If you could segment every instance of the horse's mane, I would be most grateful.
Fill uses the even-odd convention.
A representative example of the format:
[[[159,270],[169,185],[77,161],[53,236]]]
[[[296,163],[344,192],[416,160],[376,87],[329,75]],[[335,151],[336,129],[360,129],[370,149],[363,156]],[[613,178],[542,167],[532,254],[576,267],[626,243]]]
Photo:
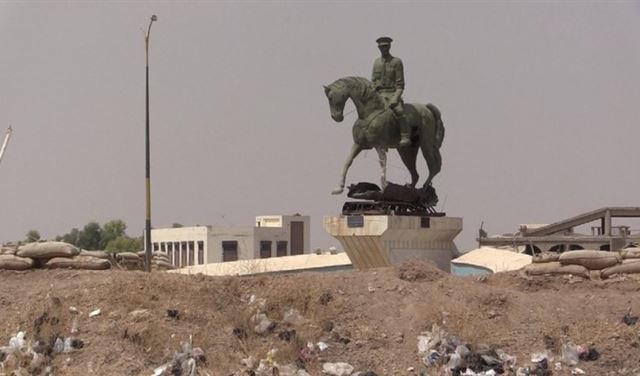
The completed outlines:
[[[353,94],[357,93],[360,99],[365,103],[372,100],[380,100],[378,95],[371,81],[365,78],[361,77],[350,76],[342,78],[336,81],[335,84],[340,84],[344,85],[350,89]]]

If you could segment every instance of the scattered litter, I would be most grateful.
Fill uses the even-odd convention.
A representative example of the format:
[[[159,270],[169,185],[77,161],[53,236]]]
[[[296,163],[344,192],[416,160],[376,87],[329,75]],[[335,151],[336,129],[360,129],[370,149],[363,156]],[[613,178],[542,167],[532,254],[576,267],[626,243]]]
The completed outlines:
[[[304,323],[305,319],[297,309],[291,308],[284,313],[283,318],[283,322],[293,325],[299,325]]]
[[[177,320],[181,317],[180,316],[179,310],[175,309],[168,309],[167,312],[167,316],[170,318]]]
[[[63,353],[70,353],[74,351],[83,347],[84,347],[84,343],[82,340],[74,338],[68,337],[64,339],[63,348]]]
[[[323,373],[333,376],[348,376],[352,374],[354,370],[354,367],[347,363],[341,362],[336,363],[324,363],[322,367],[323,367]]]
[[[579,368],[574,368],[571,372],[572,375],[584,375],[585,373],[586,372]]]
[[[290,330],[286,330],[278,334],[278,338],[285,341],[289,342],[296,337],[296,330],[294,329]]]
[[[320,341],[322,342],[318,342],[316,345],[321,352],[326,350],[329,347],[327,343]]]
[[[91,318],[97,316],[101,314],[101,309],[97,309],[89,313],[89,317]]]
[[[79,314],[79,310],[75,307],[74,306],[70,306],[69,309],[70,312],[75,314]]]
[[[629,326],[633,326],[634,325],[638,322],[639,318],[638,316],[632,316],[630,311],[624,315],[622,319],[622,322],[627,325]]]
[[[596,348],[592,347],[590,347],[587,349],[582,348],[578,356],[580,360],[589,361],[594,361],[598,359],[600,354],[599,353]]]
[[[70,333],[73,334],[77,334],[78,332],[78,318],[76,317],[74,317],[72,321],[71,327],[70,329]]]
[[[531,362],[534,363],[539,363],[545,360],[548,360],[549,356],[549,353],[546,351],[543,352],[535,353],[534,352],[531,356]]]
[[[266,314],[262,313],[257,313],[250,318],[253,330],[258,334],[263,334],[269,331],[275,329],[276,323],[272,321],[268,318]]]
[[[10,338],[8,347],[0,347],[0,375],[30,375],[35,374],[48,376],[53,374],[52,366],[49,365],[55,355],[62,353],[68,353],[84,347],[84,342],[76,338],[64,338],[56,337],[52,345],[38,341],[27,340],[25,331],[21,331]],[[68,363],[71,359],[67,358]]]
[[[570,366],[574,366],[578,363],[579,359],[578,354],[578,347],[572,342],[567,342],[562,345],[561,350],[561,355],[560,360],[566,365]]]
[[[172,375],[191,376],[195,376],[199,374],[197,370],[198,366],[206,363],[206,358],[202,348],[192,346],[192,340],[190,335],[189,341],[181,343],[181,352],[174,352],[173,360],[170,362],[155,368],[152,376],[167,376]]]
[[[437,324],[433,324],[431,332],[423,332],[418,337],[418,353],[424,365],[430,368],[438,368],[447,375],[462,376],[490,376],[500,374],[505,374],[505,370],[511,370],[515,365],[516,357],[508,354],[502,349],[492,347],[485,344],[469,345],[463,345],[457,337],[450,334]],[[533,361],[546,361],[548,355],[544,353],[534,354]]]

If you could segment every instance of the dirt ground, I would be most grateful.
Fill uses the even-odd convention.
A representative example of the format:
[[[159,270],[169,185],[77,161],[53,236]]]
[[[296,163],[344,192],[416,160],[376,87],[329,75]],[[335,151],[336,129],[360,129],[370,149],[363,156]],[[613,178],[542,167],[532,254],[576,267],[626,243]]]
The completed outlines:
[[[294,364],[306,342],[325,341],[329,348],[305,362],[310,375],[321,375],[323,362],[346,362],[354,366],[356,371],[372,371],[379,375],[438,375],[442,371],[426,367],[418,353],[416,337],[437,323],[472,347],[483,343],[517,356],[517,366],[530,364],[531,354],[549,348],[555,351],[564,339],[596,348],[601,355],[596,361],[581,361],[577,366],[588,375],[640,375],[640,324],[626,325],[620,320],[629,311],[640,313],[640,280],[629,276],[602,281],[559,276],[524,279],[514,272],[493,275],[486,278],[461,278],[442,273],[430,264],[412,263],[401,267],[362,272],[357,271],[233,277],[188,276],[161,272],[38,270],[23,272],[0,271],[0,346],[6,346],[11,336],[25,330],[28,339],[46,341],[55,336],[68,336],[74,314],[68,307],[79,309],[77,338],[84,340],[84,347],[74,352],[55,356],[52,361],[56,375],[151,375],[154,368],[170,360],[182,341],[190,339],[205,352],[206,362],[201,369],[211,375],[229,375],[242,370],[241,360],[251,355],[258,359],[264,358],[271,348],[279,349],[273,359],[282,364]],[[264,312],[278,324],[264,335],[254,334],[249,323],[257,303],[249,304],[252,294],[255,302],[264,299]],[[293,325],[282,323],[283,314],[293,307],[304,316],[304,322]],[[552,375],[571,375],[571,368],[564,367]],[[178,310],[179,318],[168,317],[167,310]],[[100,315],[89,318],[88,312],[101,309]],[[297,330],[294,336],[281,335],[291,329]]]

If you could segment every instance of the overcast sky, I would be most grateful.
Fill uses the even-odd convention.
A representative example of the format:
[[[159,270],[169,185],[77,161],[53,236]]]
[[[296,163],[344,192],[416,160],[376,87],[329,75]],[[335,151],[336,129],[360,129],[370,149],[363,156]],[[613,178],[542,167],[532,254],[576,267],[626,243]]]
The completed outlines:
[[[312,248],[338,244],[322,230],[322,217],[339,213],[346,196],[330,196],[351,143],[352,114],[339,124],[332,121],[322,86],[344,76],[370,76],[372,61],[379,55],[374,39],[385,34],[394,38],[391,53],[403,59],[406,78],[405,102],[434,103],[441,109],[446,130],[442,151],[443,170],[433,181],[441,200],[437,208],[464,219],[464,231],[456,241],[461,250],[473,247],[481,220],[489,233],[513,232],[519,223],[546,223],[603,206],[640,206],[638,163],[640,132],[640,2],[364,2],[106,2],[0,1],[0,135],[11,124],[15,130],[0,169],[0,241],[21,240],[29,229],[39,230],[43,237],[53,237],[93,220],[125,219],[131,235],[141,234],[144,223],[144,32],[151,14],[159,15],[151,31],[150,63],[151,79],[152,226],[180,224],[253,225],[255,215],[297,213],[312,215]],[[346,182],[378,181],[378,167],[374,151],[357,158]],[[394,150],[390,154],[390,180],[401,184],[409,178]],[[422,179],[427,176],[425,163],[420,161]]]

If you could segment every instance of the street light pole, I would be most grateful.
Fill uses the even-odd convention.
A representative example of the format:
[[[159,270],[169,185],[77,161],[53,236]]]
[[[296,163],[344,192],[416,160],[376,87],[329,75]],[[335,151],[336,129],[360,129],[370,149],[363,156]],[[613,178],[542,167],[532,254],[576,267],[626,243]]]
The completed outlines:
[[[150,131],[149,122],[149,44],[150,30],[153,22],[158,20],[156,15],[152,15],[150,21],[147,32],[145,36],[146,58],[146,115],[145,138],[145,150],[146,154],[145,175],[145,200],[146,204],[145,235],[145,271],[150,272],[151,268],[152,249],[151,244],[151,204],[150,169],[150,139],[149,135]]]

